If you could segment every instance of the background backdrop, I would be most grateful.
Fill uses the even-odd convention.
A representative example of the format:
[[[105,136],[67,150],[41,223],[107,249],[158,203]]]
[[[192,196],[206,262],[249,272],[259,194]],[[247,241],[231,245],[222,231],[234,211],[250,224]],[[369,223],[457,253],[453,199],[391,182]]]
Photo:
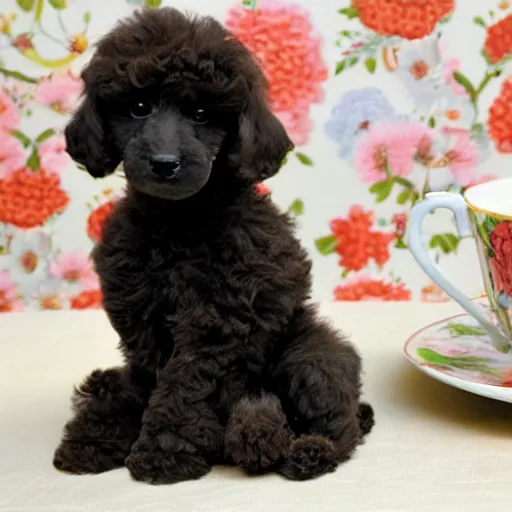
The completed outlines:
[[[101,298],[96,277],[87,258],[93,244],[101,235],[102,223],[122,191],[123,181],[119,176],[96,182],[73,164],[65,152],[62,130],[81,92],[80,70],[91,54],[94,41],[122,17],[145,4],[155,7],[164,4],[212,15],[224,23],[255,53],[270,80],[270,102],[297,146],[280,173],[261,188],[261,193],[271,193],[280,206],[297,216],[300,236],[314,261],[314,298],[320,300],[446,300],[417,268],[407,250],[403,237],[410,208],[427,190],[461,190],[478,182],[512,174],[512,7],[510,1],[450,0],[214,0],[108,0],[1,0],[0,23],[0,311],[99,307]],[[427,237],[434,259],[470,294],[480,294],[481,287],[473,241],[459,239],[449,216],[438,213],[429,220]]]

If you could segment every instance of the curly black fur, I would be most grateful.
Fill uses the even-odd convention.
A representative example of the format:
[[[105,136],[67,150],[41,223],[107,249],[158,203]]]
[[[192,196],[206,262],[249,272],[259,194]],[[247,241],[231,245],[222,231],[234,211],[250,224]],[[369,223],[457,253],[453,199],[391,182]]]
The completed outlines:
[[[264,75],[246,49],[212,18],[189,18],[173,9],[146,10],[121,23],[99,43],[92,60],[83,73],[86,97],[65,131],[70,155],[97,177],[111,173],[122,160],[128,183],[126,195],[106,224],[102,241],[95,247],[93,258],[100,277],[106,312],[119,337],[126,368],[94,372],[74,394],[74,413],[53,461],[57,468],[75,473],[97,473],[125,464],[135,479],[157,484],[200,478],[216,463],[234,463],[253,473],[276,471],[291,479],[306,480],[334,470],[338,463],[349,458],[373,424],[372,407],[360,403],[360,358],[355,349],[308,305],[311,263],[294,235],[292,220],[254,190],[254,184],[276,173],[292,144],[283,128],[267,107]],[[180,161],[177,175],[163,164],[154,165],[154,155],[171,155]]]

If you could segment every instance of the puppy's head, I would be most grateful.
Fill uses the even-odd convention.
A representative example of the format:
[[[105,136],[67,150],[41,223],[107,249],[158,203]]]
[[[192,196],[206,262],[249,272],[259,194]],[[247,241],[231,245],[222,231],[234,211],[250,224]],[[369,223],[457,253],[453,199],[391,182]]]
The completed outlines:
[[[218,22],[211,18],[190,18],[172,8],[142,11],[120,24],[99,42],[94,56],[82,74],[85,86],[83,102],[66,128],[67,149],[72,158],[84,165],[93,177],[110,175],[122,161],[127,179],[134,188],[149,195],[172,200],[186,199],[196,194],[215,176],[219,180],[228,178],[246,186],[270,177],[277,172],[285,155],[293,146],[282,125],[271,112],[266,101],[266,82],[262,72],[245,47],[231,36]]]

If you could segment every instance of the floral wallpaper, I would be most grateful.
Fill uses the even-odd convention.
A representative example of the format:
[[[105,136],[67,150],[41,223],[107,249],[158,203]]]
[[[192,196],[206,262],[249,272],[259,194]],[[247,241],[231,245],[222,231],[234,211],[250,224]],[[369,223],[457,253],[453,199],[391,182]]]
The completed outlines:
[[[492,0],[322,0],[180,0],[2,0],[0,8],[0,312],[34,309],[88,308],[101,307],[101,292],[88,256],[95,241],[101,240],[103,223],[124,191],[122,175],[95,181],[73,163],[67,155],[62,131],[81,93],[80,70],[90,57],[93,43],[120,18],[139,8],[168,5],[216,16],[255,54],[269,79],[269,102],[297,145],[278,175],[257,188],[297,218],[298,231],[313,260],[315,300],[444,301],[447,297],[415,266],[404,239],[409,209],[429,191],[461,191],[478,183],[512,174],[512,2]],[[478,295],[482,290],[473,240],[460,239],[449,216],[439,211],[429,221],[425,237],[435,262],[469,294]]]

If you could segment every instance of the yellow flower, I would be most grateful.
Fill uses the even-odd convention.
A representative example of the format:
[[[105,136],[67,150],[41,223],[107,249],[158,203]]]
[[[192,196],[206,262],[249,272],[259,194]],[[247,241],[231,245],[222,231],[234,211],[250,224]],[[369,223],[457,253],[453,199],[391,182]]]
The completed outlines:
[[[501,1],[498,5],[500,9],[505,10],[507,9],[511,6],[511,2],[504,0],[505,1]]]
[[[10,32],[10,28],[11,22],[15,20],[16,16],[16,15],[12,13],[8,15],[2,14],[0,14],[0,33],[2,33],[8,35]]]
[[[70,47],[70,51],[73,53],[82,54],[87,50],[88,46],[88,41],[84,33],[80,33],[73,36],[71,42]]]

